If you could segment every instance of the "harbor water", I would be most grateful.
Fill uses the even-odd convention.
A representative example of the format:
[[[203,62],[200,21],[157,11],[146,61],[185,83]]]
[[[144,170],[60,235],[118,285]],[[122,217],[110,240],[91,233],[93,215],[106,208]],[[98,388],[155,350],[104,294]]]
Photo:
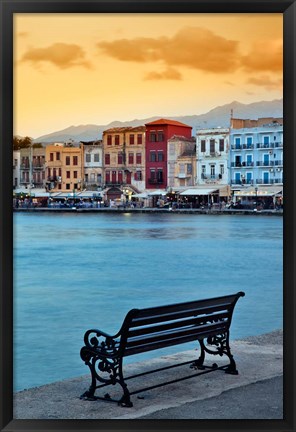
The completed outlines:
[[[111,334],[118,332],[125,314],[132,308],[140,308],[193,300],[245,291],[246,295],[238,301],[234,314],[231,330],[231,340],[265,333],[282,327],[283,267],[283,221],[282,217],[233,215],[153,214],[104,213],[96,214],[61,213],[14,213],[14,390],[17,391],[89,373],[79,354],[83,341],[83,333],[89,328],[99,328]],[[193,343],[160,351],[156,351],[129,358],[132,362],[196,347]]]

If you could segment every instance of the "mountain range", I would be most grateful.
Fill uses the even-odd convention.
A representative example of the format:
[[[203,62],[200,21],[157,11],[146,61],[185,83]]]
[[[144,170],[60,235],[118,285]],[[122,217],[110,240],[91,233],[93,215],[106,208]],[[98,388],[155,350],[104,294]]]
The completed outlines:
[[[160,118],[167,118],[184,123],[192,127],[192,135],[195,135],[196,129],[218,127],[228,127],[230,123],[231,111],[234,118],[251,119],[256,119],[264,117],[283,117],[283,99],[269,101],[262,101],[249,104],[244,104],[236,101],[220,106],[216,107],[204,114],[198,115],[174,116],[167,116],[161,115],[143,119],[136,119],[129,121],[114,121],[106,125],[96,125],[92,124],[75,126],[71,126],[65,129],[47,134],[34,139],[34,143],[70,142],[91,141],[101,139],[104,130],[115,127],[136,126],[142,125]]]

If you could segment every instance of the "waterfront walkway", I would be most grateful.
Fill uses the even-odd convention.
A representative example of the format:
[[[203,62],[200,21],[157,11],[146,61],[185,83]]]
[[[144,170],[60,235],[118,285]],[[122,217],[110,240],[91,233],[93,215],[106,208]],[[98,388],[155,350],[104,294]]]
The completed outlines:
[[[166,208],[135,208],[127,207],[129,208],[119,207],[83,208],[68,207],[22,207],[12,209],[16,212],[32,212],[36,213],[41,212],[62,212],[93,213],[132,213],[136,214],[143,213],[155,213],[178,214],[199,214],[222,215],[255,215],[283,216],[283,210],[264,210],[242,209],[226,209],[222,210],[218,209],[198,209],[190,208],[174,209],[174,210]]]
[[[43,386],[15,393],[14,404],[14,419],[212,419],[283,419],[283,393],[282,386],[283,364],[283,332],[279,330],[264,335],[231,342],[231,347],[240,375],[230,375],[218,371],[156,389],[148,391],[132,396],[133,408],[122,408],[113,403],[101,401],[81,401],[79,397],[89,386],[90,376],[88,375]],[[148,367],[155,368],[178,361],[185,361],[197,358],[197,350],[192,350],[125,366],[132,373],[139,373]],[[149,385],[159,382],[173,379],[181,373],[180,367],[156,374],[149,375]],[[146,377],[142,377],[128,382],[131,391],[136,385],[143,387]],[[115,388],[108,387],[108,391],[113,397],[117,397]],[[220,360],[211,356],[208,361],[220,364]]]

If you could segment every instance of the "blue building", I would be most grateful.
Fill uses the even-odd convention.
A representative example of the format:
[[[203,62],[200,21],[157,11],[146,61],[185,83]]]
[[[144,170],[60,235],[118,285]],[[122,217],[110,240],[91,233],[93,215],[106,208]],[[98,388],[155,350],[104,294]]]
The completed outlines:
[[[230,183],[234,196],[249,196],[256,195],[256,200],[259,195],[264,196],[274,196],[282,193],[283,179],[283,122],[277,119],[266,124],[258,125],[254,127],[232,128],[230,131],[230,146],[229,161]]]

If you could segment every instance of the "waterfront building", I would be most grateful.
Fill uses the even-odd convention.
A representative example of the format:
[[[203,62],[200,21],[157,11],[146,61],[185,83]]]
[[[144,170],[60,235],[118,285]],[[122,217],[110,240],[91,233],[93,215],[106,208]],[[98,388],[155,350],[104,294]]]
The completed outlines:
[[[259,197],[268,196],[273,197],[282,193],[283,183],[283,119],[277,119],[270,118],[266,119],[261,119],[255,126],[238,128],[239,121],[244,126],[243,119],[233,122],[236,128],[231,128],[230,135],[230,182],[234,196],[246,197],[250,196],[252,200],[257,201]]]
[[[139,193],[145,189],[145,126],[138,126],[136,127],[117,127],[108,129],[103,132],[104,166],[104,181],[108,199],[119,199],[124,198],[129,201],[133,192]]]
[[[20,149],[20,166],[19,164],[20,172],[20,186],[23,186],[27,188],[39,188],[44,187],[45,181],[45,156],[46,152],[45,148],[36,148],[32,147]]]
[[[166,119],[158,119],[158,120],[145,124],[146,128],[146,189],[166,189],[168,185],[168,166],[167,162],[168,146],[168,140],[175,135],[178,135],[190,139],[191,135],[192,127],[180,122]]]
[[[85,142],[81,142],[83,153],[84,175],[82,188],[89,190],[96,190],[103,186],[103,140],[96,140],[98,141]]]
[[[204,129],[197,130],[196,148],[197,172],[197,177],[196,184],[201,186],[210,185],[210,186],[225,185],[229,183],[228,163],[229,151],[229,128],[218,128]]]
[[[46,159],[45,163],[46,169],[46,188],[51,191],[58,192],[73,192],[81,190],[82,182],[84,173],[83,158],[83,152],[81,147],[76,147],[65,144],[56,143],[56,144],[46,146]]]
[[[174,189],[178,189],[194,185],[196,173],[196,140],[194,137],[188,138],[179,135],[175,135],[168,140],[167,164],[168,168],[168,188]]]
[[[275,120],[270,123],[255,127],[236,129],[231,129],[230,138],[231,148],[230,155],[231,185],[271,185],[283,183],[283,124]]]
[[[20,152],[19,150],[17,151],[13,151],[13,189],[15,189],[19,187],[20,185]]]

